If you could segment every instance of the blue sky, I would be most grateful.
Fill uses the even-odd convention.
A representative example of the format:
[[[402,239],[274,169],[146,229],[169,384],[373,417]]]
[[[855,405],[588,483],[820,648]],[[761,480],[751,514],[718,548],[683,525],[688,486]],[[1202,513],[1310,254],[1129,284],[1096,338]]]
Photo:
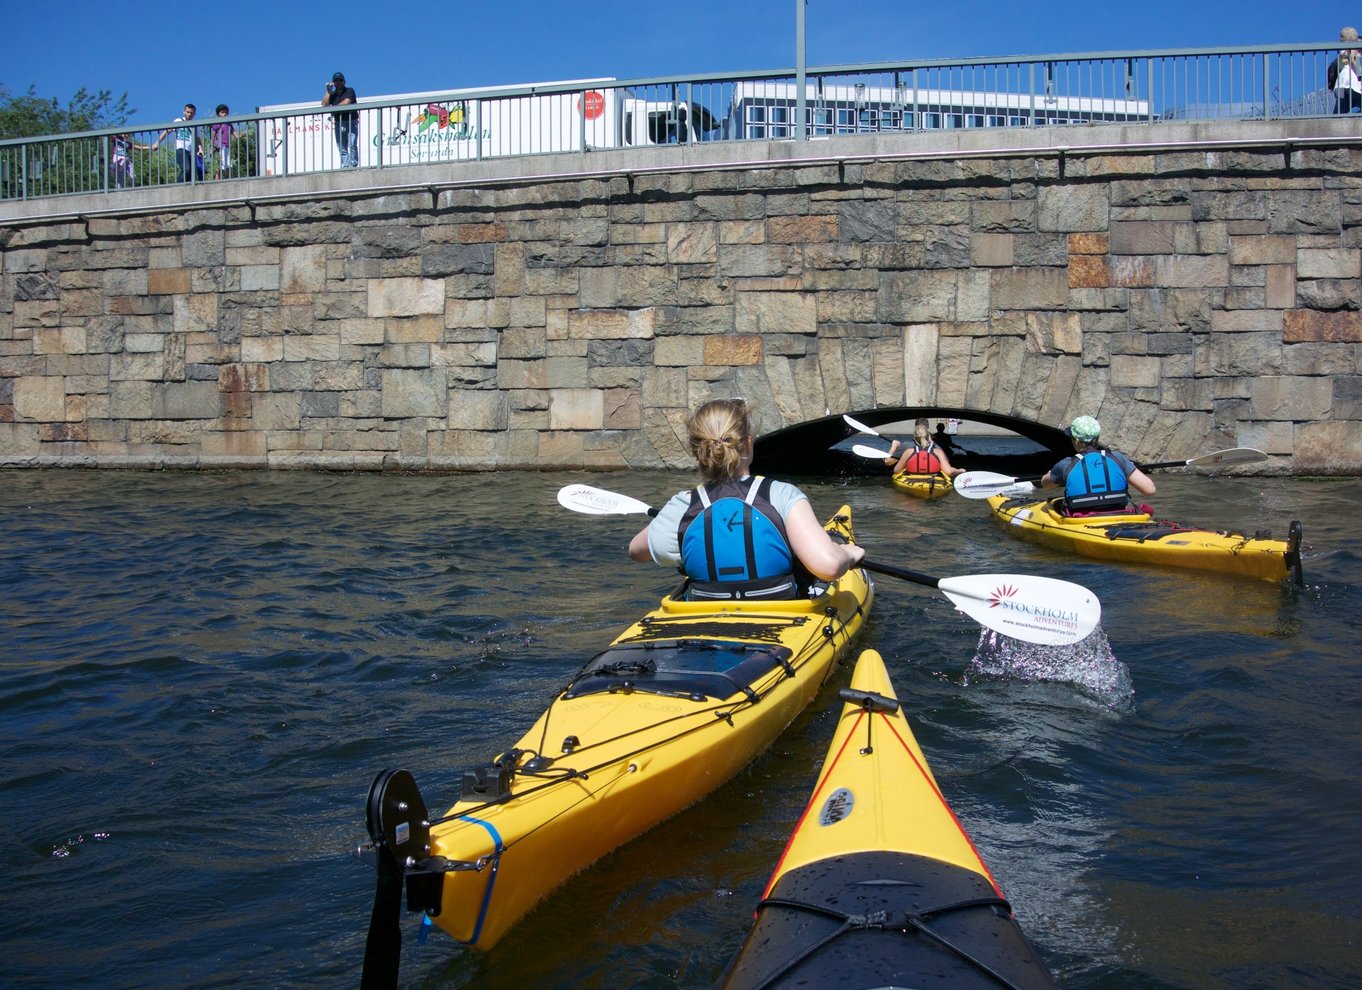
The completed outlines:
[[[134,124],[160,123],[176,117],[185,102],[195,103],[204,117],[221,101],[237,113],[252,113],[257,106],[319,99],[331,72],[342,70],[361,97],[446,89],[612,76],[621,79],[794,66],[796,0],[687,0],[679,3],[551,0],[422,3],[405,0],[271,0],[92,2],[88,0],[6,3],[0,84],[16,95],[35,83],[38,94],[66,101],[81,86],[128,94]],[[1243,0],[1153,0],[1121,5],[1062,0],[1039,4],[889,0],[807,0],[807,61],[810,66],[869,61],[1318,42],[1336,39],[1347,15],[1336,6]],[[1362,7],[1350,22],[1362,28]]]

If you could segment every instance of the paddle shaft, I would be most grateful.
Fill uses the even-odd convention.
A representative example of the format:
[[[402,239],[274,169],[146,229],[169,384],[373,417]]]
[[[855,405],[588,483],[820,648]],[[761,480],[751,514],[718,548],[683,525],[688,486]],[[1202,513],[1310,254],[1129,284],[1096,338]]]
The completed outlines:
[[[1194,466],[1193,462],[1198,459],[1194,458],[1189,460],[1159,462],[1147,464],[1139,464],[1135,465],[1141,470],[1146,471],[1160,469],[1175,468],[1189,466]]]
[[[1208,468],[1260,462],[1268,459],[1268,454],[1253,448],[1229,448],[1181,460],[1142,464],[1136,463],[1137,470],[1145,471],[1185,467],[1200,468]],[[1033,483],[1038,489],[1049,475],[1048,472]],[[1012,478],[1013,484],[1024,479]],[[1003,476],[997,476],[1000,483]]]
[[[870,571],[898,578],[928,587],[937,588],[940,583],[941,579],[903,568],[874,561],[863,557],[858,566]]]
[[[1100,620],[1100,602],[1084,587],[1050,578],[1007,574],[972,575],[941,578],[861,558],[856,567],[938,590],[961,611],[987,629],[1031,642],[1054,645],[1072,643],[1088,635]],[[657,515],[657,510],[635,498],[582,485],[568,485],[558,490],[558,503],[571,510],[594,515],[639,514]]]

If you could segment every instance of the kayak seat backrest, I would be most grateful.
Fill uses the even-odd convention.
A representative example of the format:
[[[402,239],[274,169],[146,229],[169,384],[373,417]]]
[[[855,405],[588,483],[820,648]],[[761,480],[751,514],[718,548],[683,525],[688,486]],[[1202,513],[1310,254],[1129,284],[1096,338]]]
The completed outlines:
[[[788,663],[793,651],[781,645],[695,639],[617,645],[599,654],[578,674],[562,697],[566,699],[592,694],[625,690],[669,696],[722,700],[750,690],[751,686],[778,668],[792,669]]]

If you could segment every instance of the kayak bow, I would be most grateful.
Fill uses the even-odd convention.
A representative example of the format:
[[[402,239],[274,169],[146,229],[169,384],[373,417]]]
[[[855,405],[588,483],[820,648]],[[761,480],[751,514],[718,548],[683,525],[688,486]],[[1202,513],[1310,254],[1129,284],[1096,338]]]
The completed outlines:
[[[889,987],[1038,990],[1055,986],[1050,973],[1023,936],[1007,901],[944,798],[900,708],[880,655],[868,649],[859,658],[819,780],[758,906],[756,922],[721,981],[722,990],[821,987],[855,990]]]

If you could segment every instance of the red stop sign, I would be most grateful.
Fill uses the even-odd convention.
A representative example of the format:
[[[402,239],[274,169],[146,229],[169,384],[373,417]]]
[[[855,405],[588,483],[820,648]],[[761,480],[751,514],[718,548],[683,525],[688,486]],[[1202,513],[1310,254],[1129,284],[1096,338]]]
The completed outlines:
[[[600,91],[587,91],[579,100],[579,108],[586,119],[591,120],[597,119],[603,114],[605,106],[605,97]]]

